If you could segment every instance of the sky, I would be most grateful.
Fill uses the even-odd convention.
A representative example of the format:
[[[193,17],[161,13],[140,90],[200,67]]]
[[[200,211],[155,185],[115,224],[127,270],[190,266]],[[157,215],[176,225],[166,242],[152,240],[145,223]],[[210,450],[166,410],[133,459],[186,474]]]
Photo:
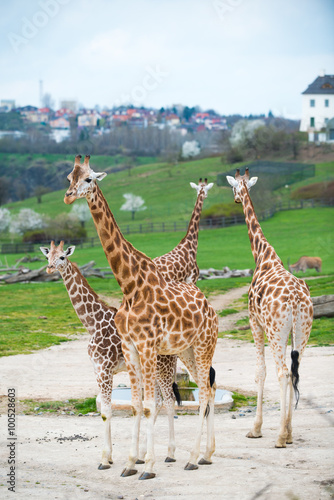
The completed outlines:
[[[129,104],[160,108],[177,104],[200,106],[203,110],[211,108],[223,114],[267,114],[270,109],[275,115],[298,120],[301,114],[301,93],[323,70],[328,74],[334,74],[334,0],[64,0],[1,0],[0,5],[0,99],[15,99],[17,105],[39,105],[39,81],[43,80],[43,93],[50,93],[58,109],[61,100],[72,99],[87,107]]]

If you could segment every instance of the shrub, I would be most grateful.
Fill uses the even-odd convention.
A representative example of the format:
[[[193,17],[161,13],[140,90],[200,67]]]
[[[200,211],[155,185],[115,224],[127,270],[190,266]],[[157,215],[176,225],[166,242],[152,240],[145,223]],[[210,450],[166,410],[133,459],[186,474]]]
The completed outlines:
[[[243,211],[242,204],[237,204],[233,202],[229,203],[223,203],[215,204],[210,207],[202,212],[202,219],[211,219],[213,220],[222,217],[232,217],[236,215],[242,215]]]
[[[301,187],[297,189],[292,193],[291,197],[294,199],[309,199],[322,200],[326,202],[333,203],[334,201],[334,181],[329,182],[324,182],[316,183]]]

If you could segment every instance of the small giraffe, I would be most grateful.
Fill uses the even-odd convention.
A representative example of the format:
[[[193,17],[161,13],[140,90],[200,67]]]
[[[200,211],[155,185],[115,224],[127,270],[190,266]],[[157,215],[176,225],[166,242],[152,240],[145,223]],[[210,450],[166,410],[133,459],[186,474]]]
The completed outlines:
[[[138,454],[138,442],[140,426],[140,418],[143,412],[147,419],[147,448],[144,471],[139,479],[149,479],[155,477],[153,467],[155,462],[154,445],[154,422],[155,408],[154,389],[158,354],[171,355],[177,354],[191,373],[199,388],[200,415],[198,427],[189,461],[185,467],[186,471],[199,468],[196,463],[199,455],[202,430],[205,416],[207,421],[207,443],[204,457],[200,460],[199,464],[211,464],[211,457],[215,449],[214,430],[214,398],[216,386],[211,365],[218,334],[218,321],[216,313],[201,291],[193,285],[165,280],[153,262],[124,238],[96,181],[104,178],[106,173],[95,173],[89,166],[89,156],[85,157],[84,164],[80,163],[81,156],[76,156],[73,170],[69,175],[70,186],[64,197],[65,204],[70,204],[79,198],[86,198],[89,207],[108,262],[123,292],[123,301],[115,317],[115,323],[122,340],[122,347],[131,382],[134,422],[131,447],[126,467],[122,473],[122,477],[132,475],[137,472],[134,467]],[[141,397],[141,387],[144,387],[144,403]]]
[[[183,282],[196,284],[199,274],[199,270],[196,259],[198,244],[198,237],[200,217],[204,201],[207,196],[208,191],[213,187],[213,183],[207,184],[207,178],[203,183],[201,178],[198,185],[192,182],[190,184],[192,188],[196,189],[197,193],[197,200],[188,227],[186,235],[174,249],[168,253],[162,256],[154,258],[153,261],[158,267],[160,272],[166,280],[185,281]]]
[[[48,260],[47,272],[50,274],[58,270],[63,280],[73,306],[81,322],[91,335],[88,347],[88,353],[93,365],[97,383],[100,391],[97,400],[101,401],[101,416],[105,423],[105,439],[101,463],[98,468],[101,470],[110,468],[112,460],[111,419],[112,411],[111,407],[113,380],[114,375],[127,369],[122,351],[121,340],[116,328],[114,319],[117,312],[116,308],[108,306],[102,301],[90,286],[76,265],[67,259],[74,253],[75,245],[63,250],[64,243],[62,240],[57,248],[52,240],[50,248],[44,247],[39,247]],[[167,462],[174,462],[175,445],[174,428],[174,390],[179,404],[178,393],[174,383],[174,377],[176,365],[176,357],[166,356],[158,356],[157,365],[157,376],[155,389],[156,407],[156,419],[162,405],[162,396],[168,414],[169,426],[169,440]],[[141,459],[136,463],[144,463]]]
[[[285,269],[282,262],[264,236],[260,225],[257,219],[249,193],[250,188],[257,182],[257,177],[249,178],[249,171],[246,167],[245,175],[241,176],[238,168],[235,177],[227,176],[227,180],[233,188],[235,203],[242,203],[252,251],[256,265],[249,291],[249,319],[257,354],[256,381],[258,385],[257,410],[253,428],[246,436],[250,438],[261,438],[263,391],[266,374],[264,351],[264,332],[265,332],[271,348],[275,362],[280,386],[280,406],[281,420],[279,436],[276,442],[276,448],[283,448],[292,443],[292,410],[293,388],[296,394],[297,406],[299,397],[298,385],[299,377],[298,370],[300,361],[311,331],[313,316],[313,307],[308,287],[304,281],[295,277]],[[292,332],[291,339],[292,348],[291,355],[291,374],[286,364],[286,350],[290,332]],[[288,386],[290,392],[288,402],[288,411],[286,416],[286,403]]]

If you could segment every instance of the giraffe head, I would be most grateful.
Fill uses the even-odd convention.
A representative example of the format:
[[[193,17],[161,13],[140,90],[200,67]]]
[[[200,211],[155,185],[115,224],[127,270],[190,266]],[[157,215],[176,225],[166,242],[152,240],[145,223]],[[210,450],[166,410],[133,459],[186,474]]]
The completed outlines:
[[[67,177],[70,183],[70,186],[65,195],[64,202],[67,204],[72,204],[76,199],[81,198],[87,198],[93,191],[97,180],[101,180],[107,175],[105,172],[99,173],[94,172],[90,167],[89,162],[90,156],[86,155],[83,164],[80,163],[81,155],[77,155],[75,158],[74,167],[71,173]]]
[[[70,246],[65,250],[63,249],[64,241],[61,241],[58,247],[56,247],[54,241],[51,241],[50,248],[44,247],[40,247],[41,252],[46,256],[48,261],[48,265],[46,270],[49,275],[56,271],[63,272],[67,265],[67,257],[73,254],[74,250],[75,250],[75,246]]]
[[[228,176],[226,177],[228,182],[233,188],[234,200],[237,204],[242,202],[240,194],[244,186],[248,192],[251,188],[251,187],[255,185],[259,177],[255,177],[249,178],[249,170],[247,167],[243,176],[240,175],[240,171],[238,168],[236,171],[235,178]]]
[[[207,194],[209,190],[213,187],[214,184],[212,183],[207,184],[207,178],[204,179],[204,183],[202,180],[200,177],[198,185],[192,182],[190,182],[190,184],[192,188],[196,189],[197,193],[197,197],[200,193],[204,193],[204,199],[207,198]]]

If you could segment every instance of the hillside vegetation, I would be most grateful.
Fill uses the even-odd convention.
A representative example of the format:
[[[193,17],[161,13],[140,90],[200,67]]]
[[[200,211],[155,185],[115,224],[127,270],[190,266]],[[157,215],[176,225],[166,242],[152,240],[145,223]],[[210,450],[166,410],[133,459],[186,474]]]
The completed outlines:
[[[200,177],[207,177],[209,181],[215,183],[204,203],[204,210],[216,204],[233,202],[232,190],[229,186],[217,187],[216,182],[217,174],[230,170],[231,166],[222,163],[220,158],[216,157],[180,163],[176,165],[165,163],[154,163],[137,166],[128,171],[110,173],[100,184],[104,194],[120,226],[131,225],[131,213],[119,210],[124,201],[123,194],[132,193],[140,196],[144,199],[147,209],[136,214],[134,223],[170,221],[188,221],[192,212],[196,198],[196,192],[190,187],[189,182],[197,182]],[[61,190],[43,195],[42,203],[38,204],[36,196],[22,201],[5,205],[14,215],[22,208],[30,208],[42,214],[54,217],[62,213],[68,214],[73,207],[64,204],[63,200],[66,188]],[[315,177],[307,180],[306,185],[334,178],[334,162],[316,165]],[[112,163],[111,157],[97,156],[91,158],[91,165],[94,170],[99,171],[107,169]],[[297,188],[305,185],[305,181],[293,185],[288,189],[281,189],[268,197],[270,202],[276,198],[285,199]],[[261,178],[251,192],[255,208],[261,207]],[[95,230],[91,220],[87,225],[89,236],[95,236]],[[57,157],[54,161],[59,161],[59,155],[47,155]],[[85,203],[85,201],[78,201],[75,203]]]

